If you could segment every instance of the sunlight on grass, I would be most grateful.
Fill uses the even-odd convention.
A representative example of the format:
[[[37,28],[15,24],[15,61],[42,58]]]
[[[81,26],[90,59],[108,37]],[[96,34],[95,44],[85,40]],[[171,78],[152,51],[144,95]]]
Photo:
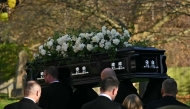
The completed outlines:
[[[3,109],[5,105],[15,102],[19,101],[19,99],[12,98],[8,98],[7,94],[0,94],[0,109]]]

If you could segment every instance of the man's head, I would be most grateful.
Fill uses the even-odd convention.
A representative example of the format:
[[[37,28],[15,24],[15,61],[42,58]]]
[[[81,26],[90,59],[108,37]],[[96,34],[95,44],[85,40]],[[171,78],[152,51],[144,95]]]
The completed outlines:
[[[110,68],[105,68],[101,73],[101,79],[103,79],[107,77],[113,77],[117,78],[117,77],[114,70]]]
[[[50,66],[46,68],[44,72],[44,76],[45,82],[49,84],[54,81],[58,80],[59,72],[57,68],[53,66]]]
[[[25,86],[24,89],[24,96],[27,97],[31,98],[37,103],[38,102],[41,95],[41,87],[37,82],[33,81],[28,81]]]
[[[104,78],[101,82],[100,91],[102,94],[106,94],[110,96],[112,99],[113,101],[115,98],[115,97],[117,94],[118,89],[119,85],[119,80],[118,82],[117,78],[113,77],[108,77]]]
[[[177,92],[178,92],[177,85],[176,81],[175,80],[170,78],[171,79],[167,79],[163,81],[162,86],[161,93],[162,91],[162,96],[167,96],[165,95],[172,96],[176,96]]]

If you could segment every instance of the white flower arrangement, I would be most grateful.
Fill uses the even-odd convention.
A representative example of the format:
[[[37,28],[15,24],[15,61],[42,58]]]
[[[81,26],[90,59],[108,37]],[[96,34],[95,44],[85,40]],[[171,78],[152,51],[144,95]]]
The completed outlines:
[[[117,31],[114,29],[108,30],[104,25],[102,28],[102,31],[96,32],[79,33],[76,35],[68,34],[61,36],[57,36],[52,38],[48,38],[47,42],[46,42],[42,45],[39,46],[39,52],[38,54],[34,54],[34,58],[37,59],[51,59],[58,58],[56,59],[70,57],[82,56],[86,56],[93,53],[107,53],[113,51],[115,52],[120,48],[132,46],[132,45],[128,43],[129,39],[130,39],[130,35],[128,31],[129,30],[124,29],[122,34]]]

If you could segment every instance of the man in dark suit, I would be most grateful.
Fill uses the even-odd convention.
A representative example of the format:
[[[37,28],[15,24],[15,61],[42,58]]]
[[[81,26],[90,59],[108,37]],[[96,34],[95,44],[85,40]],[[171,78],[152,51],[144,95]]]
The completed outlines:
[[[126,96],[130,94],[135,94],[140,97],[138,93],[137,92],[136,88],[135,88],[130,80],[122,80],[124,81],[120,81],[118,92],[116,96],[114,101],[122,104]],[[110,76],[118,78],[117,77],[115,73],[115,71],[110,68],[105,68],[101,73],[101,79],[103,79],[107,77],[111,77]]]
[[[44,72],[44,79],[47,84],[50,84],[46,87],[42,88],[42,92],[39,102],[39,106],[43,108],[44,109],[67,109],[71,106],[70,105],[71,102],[70,102],[72,94],[72,90],[68,88],[69,87],[63,85],[62,83],[58,81],[59,72],[57,68],[53,66],[49,66],[51,67],[47,67]]]
[[[165,81],[162,84],[161,92],[163,97],[161,99],[153,101],[149,103],[148,102],[146,109],[155,109],[160,108],[166,106],[170,106],[174,105],[177,106],[186,107],[190,109],[188,106],[180,102],[175,98],[178,91],[177,86],[177,84],[175,80],[170,78],[170,79],[163,80]]]
[[[24,98],[23,98],[18,102],[10,104],[5,106],[4,109],[41,109],[40,107],[35,104],[38,102],[38,101],[40,97],[41,93],[41,88],[39,84],[34,81],[28,81],[24,89]]]
[[[101,83],[100,90],[101,93],[99,97],[98,97],[94,100],[83,105],[81,109],[123,109],[122,105],[118,103],[112,101],[116,98],[115,97],[117,94],[119,83],[119,82],[116,78],[112,77],[108,77],[104,79],[103,79]]]

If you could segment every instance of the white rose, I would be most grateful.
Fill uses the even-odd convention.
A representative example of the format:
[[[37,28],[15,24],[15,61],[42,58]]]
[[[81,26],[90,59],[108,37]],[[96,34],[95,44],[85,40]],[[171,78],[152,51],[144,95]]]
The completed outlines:
[[[83,44],[79,44],[77,48],[79,50],[83,50],[83,49],[85,46],[85,44],[81,43]]]
[[[59,45],[62,45],[65,41],[63,37],[63,36],[59,38],[58,37],[57,41]]]
[[[107,31],[106,32],[106,27],[104,26],[103,25],[102,30],[103,35],[106,35]]]
[[[125,47],[128,47],[133,45],[128,43],[129,42],[124,42]]]
[[[56,46],[56,51],[59,51],[57,52],[61,51],[61,46],[59,45]]]
[[[68,47],[68,43],[63,43],[62,46],[62,50],[67,51]]]
[[[50,41],[54,42],[54,39],[50,39]]]
[[[97,35],[93,37],[92,38],[92,42],[97,42],[98,43],[100,39],[99,39]]]
[[[114,29],[112,29],[111,32],[112,35],[115,35],[116,34],[116,30]]]
[[[128,31],[129,30],[124,30],[124,36],[126,37],[130,37],[130,35]]]
[[[116,31],[115,37],[118,36],[119,36],[121,35],[117,32]]]
[[[38,56],[39,58],[39,54],[36,54],[36,53],[32,56],[36,59]]]
[[[80,37],[85,38],[86,34],[87,33],[80,33],[79,35]]]
[[[113,43],[116,45],[118,45],[120,42],[120,40],[118,39],[113,39]]]
[[[39,48],[39,50],[43,49],[43,45],[40,45]]]
[[[111,36],[111,32],[108,30],[107,29],[107,33],[110,37]]]
[[[103,43],[106,41],[103,39],[102,38],[100,42]]]
[[[75,44],[73,47],[72,45],[73,50],[75,53],[79,51],[78,50]]]
[[[100,39],[104,38],[104,36],[100,31],[98,34],[97,32],[97,37],[101,38]]]
[[[87,50],[90,51],[94,48],[93,47],[92,44],[87,44]]]
[[[53,41],[48,41],[47,44],[48,48],[50,49],[53,44]]]
[[[41,48],[40,52],[43,56],[44,55],[46,54],[46,50],[42,49]]]
[[[104,44],[103,43],[99,43],[99,45],[102,49],[104,46]]]
[[[78,45],[82,44],[81,43],[81,37],[78,37],[76,40],[75,44]]]
[[[107,41],[105,44],[105,47],[103,48],[108,49],[111,47],[111,42]]]

